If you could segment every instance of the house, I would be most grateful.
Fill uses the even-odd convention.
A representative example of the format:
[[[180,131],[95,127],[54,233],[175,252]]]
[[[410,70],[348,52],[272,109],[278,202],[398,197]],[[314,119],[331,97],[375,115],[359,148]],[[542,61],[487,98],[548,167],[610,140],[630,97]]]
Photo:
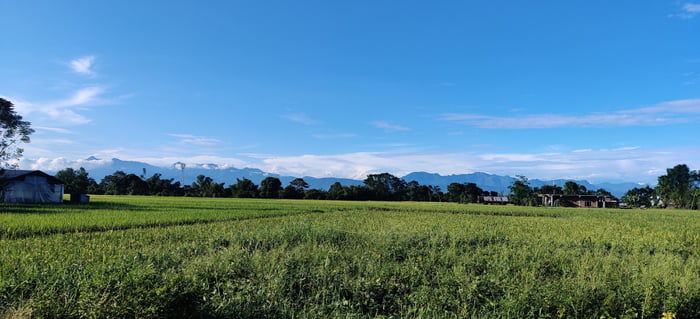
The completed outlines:
[[[7,203],[59,203],[63,201],[64,189],[64,183],[52,176],[41,171],[21,170],[0,170],[0,201]]]
[[[556,207],[554,206],[563,207],[571,207],[594,208],[614,208],[619,207],[619,200],[613,196],[597,195],[573,195],[551,194],[538,194],[539,199],[542,206]]]

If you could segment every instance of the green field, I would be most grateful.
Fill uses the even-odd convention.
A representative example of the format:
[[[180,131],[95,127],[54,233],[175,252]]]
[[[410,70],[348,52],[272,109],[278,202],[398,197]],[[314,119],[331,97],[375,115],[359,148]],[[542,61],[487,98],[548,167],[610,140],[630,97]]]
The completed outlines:
[[[305,318],[432,317],[565,318],[680,318],[700,318],[700,218],[697,212],[676,210],[614,210],[465,205],[449,203],[406,203],[93,196],[90,205],[0,205],[0,317],[19,318],[67,317],[102,318]]]

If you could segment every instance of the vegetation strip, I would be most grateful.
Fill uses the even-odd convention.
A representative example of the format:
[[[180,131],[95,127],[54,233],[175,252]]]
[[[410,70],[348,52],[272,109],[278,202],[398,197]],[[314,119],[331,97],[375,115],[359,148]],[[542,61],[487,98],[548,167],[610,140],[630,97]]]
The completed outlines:
[[[71,233],[0,240],[0,317],[55,317],[88,318],[121,317],[156,318],[174,317],[225,318],[304,318],[321,317],[350,318],[402,317],[635,318],[661,318],[663,314],[686,318],[700,318],[700,235],[696,234],[700,216],[690,211],[539,208],[428,203],[340,202],[174,198],[97,196],[95,206],[66,205],[62,214],[59,207],[46,207],[44,212],[0,214],[6,220],[15,221],[9,227],[23,227],[41,217],[46,219],[44,226],[68,227],[58,221],[75,213],[83,225],[104,225],[111,213],[123,216],[165,213],[173,215],[192,213],[213,222],[154,228],[130,228],[116,231]],[[219,211],[240,212],[267,217],[216,222]],[[481,210],[494,213],[511,213],[515,216],[470,214]],[[272,217],[270,212],[285,212],[289,214]],[[108,211],[111,205],[121,210]],[[26,205],[29,210],[42,209]],[[548,216],[527,216],[539,213]]]

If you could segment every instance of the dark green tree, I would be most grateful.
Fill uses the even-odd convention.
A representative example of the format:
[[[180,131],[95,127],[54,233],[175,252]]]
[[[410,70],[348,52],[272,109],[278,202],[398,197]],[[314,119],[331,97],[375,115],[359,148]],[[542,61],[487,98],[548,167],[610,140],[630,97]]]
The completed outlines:
[[[114,174],[105,176],[100,183],[100,187],[104,190],[105,194],[110,195],[148,195],[148,185],[138,176],[134,174],[127,174],[122,171],[116,171]]]
[[[224,183],[215,183],[212,178],[202,175],[198,175],[195,182],[191,186],[189,190],[191,196],[200,197],[225,197],[225,192]]]
[[[157,173],[145,180],[148,187],[148,194],[158,196],[180,196],[184,195],[184,191],[181,186],[179,182],[174,182],[174,178],[166,179],[161,179],[162,175],[159,173]]]
[[[657,194],[661,195],[664,202],[667,205],[679,208],[690,208],[694,206],[693,199],[694,191],[691,191],[691,187],[695,184],[693,182],[694,176],[691,180],[691,173],[687,165],[681,164],[668,169],[667,170],[667,174],[658,177],[658,184],[656,188]]]
[[[374,200],[403,200],[406,188],[406,183],[404,180],[392,175],[388,173],[382,173],[380,174],[370,174],[363,182],[372,195]]]
[[[237,179],[237,182],[229,187],[231,191],[233,197],[242,198],[258,198],[259,194],[258,186],[250,180],[246,178],[241,179]]]
[[[406,190],[406,199],[410,201],[431,201],[433,194],[433,189],[430,187],[425,185],[421,185],[416,181],[412,181],[407,183]]]
[[[64,192],[68,194],[87,194],[90,187],[95,187],[97,184],[95,180],[89,177],[87,171],[81,166],[80,169],[76,170],[72,168],[66,168],[56,173],[55,177],[63,182],[65,187]]]
[[[648,186],[641,188],[634,188],[626,192],[621,199],[623,203],[627,204],[630,207],[637,207],[635,208],[644,207],[653,207],[655,203],[654,202],[656,199],[656,194],[655,190]]]
[[[327,194],[328,193],[324,191],[319,189],[309,189],[304,192],[304,199],[321,200],[326,199]]]
[[[309,187],[308,183],[307,183],[301,178],[297,178],[292,180],[289,185],[285,187],[282,193],[282,198],[293,199],[300,199],[304,198],[305,194],[305,189]]]
[[[576,182],[571,181],[567,181],[564,185],[563,192],[564,195],[581,195],[586,192],[581,192],[581,188],[582,186],[585,191],[585,187],[576,183]]]
[[[331,200],[338,200],[343,199],[344,191],[342,184],[339,182],[335,182],[330,186],[328,191],[327,198]]]
[[[474,183],[451,183],[448,187],[448,196],[450,199],[450,201],[462,203],[474,203],[478,201],[478,196],[482,195],[484,191],[480,188]]]
[[[261,181],[260,190],[260,198],[280,198],[280,192],[282,188],[281,186],[281,182],[278,178],[274,177],[267,177]]]
[[[518,179],[514,181],[512,185],[509,188],[511,193],[509,197],[511,202],[516,205],[527,206],[535,206],[537,201],[536,196],[534,190],[530,187],[528,179],[524,176],[517,175]]]
[[[23,120],[22,116],[18,115],[14,110],[14,103],[0,97],[0,168],[16,168],[23,153],[23,149],[19,147],[19,143],[26,143],[30,142],[30,135],[35,131],[30,128],[31,123]]]
[[[543,186],[538,189],[537,189],[536,193],[541,194],[560,194],[558,195],[564,194],[562,187],[554,185],[543,185]]]

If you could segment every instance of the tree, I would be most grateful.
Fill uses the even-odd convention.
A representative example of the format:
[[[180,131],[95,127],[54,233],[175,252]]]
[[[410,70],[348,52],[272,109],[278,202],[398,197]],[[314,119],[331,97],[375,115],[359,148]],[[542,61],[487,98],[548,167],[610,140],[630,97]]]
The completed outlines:
[[[379,174],[370,174],[363,182],[368,189],[374,196],[374,200],[402,200],[406,187],[406,183],[404,180],[392,175],[388,173],[383,173]]]
[[[536,199],[535,195],[534,190],[530,187],[528,179],[524,176],[517,175],[518,179],[514,181],[512,186],[509,187],[511,193],[510,197],[510,201],[516,205],[527,206],[534,206],[536,203]]]
[[[690,208],[694,205],[693,200],[694,194],[695,192],[690,189],[695,186],[695,181],[697,178],[696,172],[691,173],[687,165],[681,164],[668,169],[667,170],[667,174],[658,177],[658,184],[656,188],[656,192],[661,195],[664,202],[668,205],[680,208]]]
[[[304,198],[305,189],[309,187],[309,184],[305,182],[302,178],[297,178],[292,180],[288,186],[283,189],[282,198],[293,199],[300,199]]]
[[[191,185],[190,189],[190,193],[194,196],[203,197],[224,197],[225,193],[224,183],[215,183],[212,178],[202,175],[198,175],[195,182]]]
[[[342,184],[339,182],[334,182],[329,188],[327,195],[327,199],[334,200],[344,199],[343,198],[344,190]]]
[[[30,142],[30,135],[35,131],[30,128],[31,123],[27,121],[23,121],[21,116],[15,112],[13,103],[0,97],[0,167],[7,168],[16,168],[18,165],[18,161],[21,157],[23,153],[23,149],[18,146],[20,142],[26,143]]]
[[[145,180],[148,187],[148,195],[165,196],[180,196],[184,195],[184,191],[181,187],[180,182],[174,182],[174,178],[166,179],[162,179],[160,173],[157,173]]]
[[[326,199],[326,197],[327,193],[325,191],[318,189],[309,189],[304,192],[304,199],[321,200]]]
[[[539,194],[551,194],[549,195],[558,194],[563,194],[563,190],[562,187],[554,185],[544,185],[536,191]]]
[[[267,177],[261,181],[260,190],[260,198],[280,198],[280,190],[282,189],[281,182],[278,178],[274,177]]]
[[[450,201],[462,203],[473,203],[477,202],[478,196],[482,195],[485,192],[474,183],[451,183],[448,187],[448,196],[450,199]]]
[[[654,202],[656,198],[656,194],[655,190],[648,186],[641,188],[634,188],[626,192],[621,199],[624,203],[631,207],[653,207],[655,203]]]
[[[134,174],[127,174],[122,171],[116,171],[114,174],[105,176],[100,183],[100,187],[104,190],[105,194],[110,195],[148,195],[148,185],[138,176]]]
[[[94,188],[97,184],[95,180],[89,177],[87,171],[81,166],[80,169],[76,170],[72,168],[67,168],[60,171],[56,173],[55,177],[63,182],[65,187],[64,191],[68,194],[87,194],[89,189],[92,187]]]
[[[406,199],[410,201],[430,201],[433,195],[433,189],[430,187],[425,185],[421,185],[416,181],[412,181],[407,183],[406,192]]]
[[[258,197],[259,191],[257,185],[247,178],[237,179],[237,183],[232,185],[229,187],[231,191],[233,197],[242,198],[254,198]]]
[[[575,182],[571,181],[567,181],[564,185],[563,192],[564,195],[577,195],[581,194],[581,186],[579,185]]]

